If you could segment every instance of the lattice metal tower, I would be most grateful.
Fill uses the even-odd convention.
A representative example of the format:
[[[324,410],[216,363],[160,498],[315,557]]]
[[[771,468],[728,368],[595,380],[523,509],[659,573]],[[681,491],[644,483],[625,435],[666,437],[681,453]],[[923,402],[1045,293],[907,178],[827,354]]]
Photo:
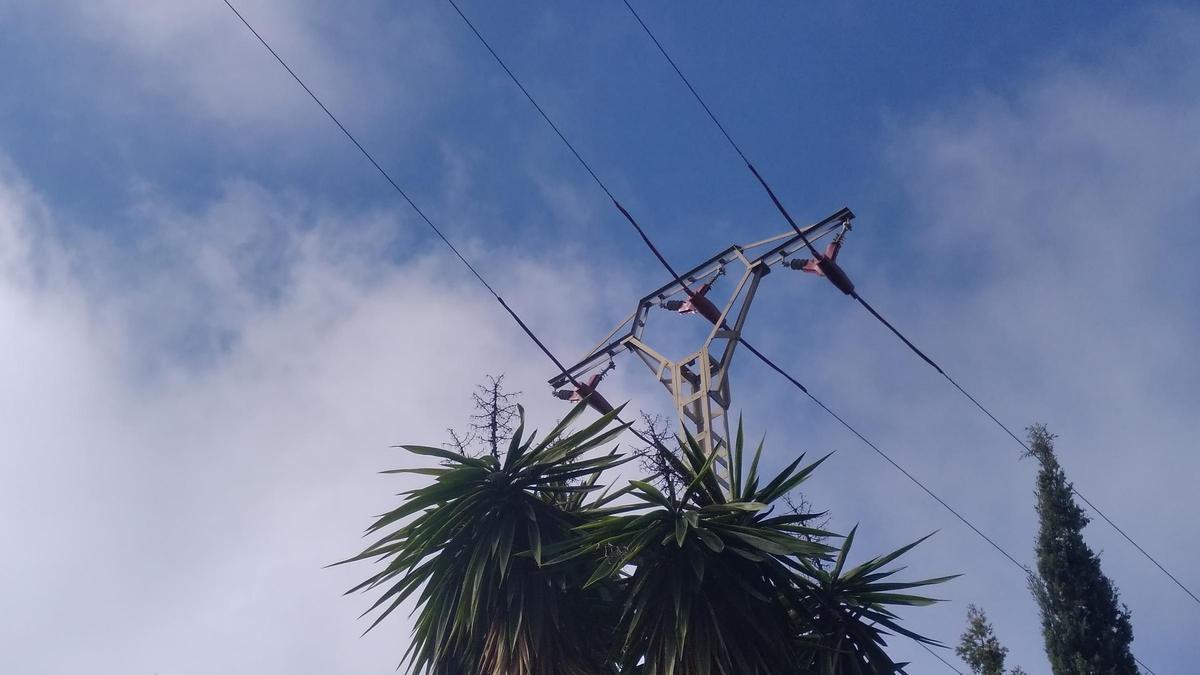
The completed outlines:
[[[569,387],[572,380],[585,383],[585,391],[562,390],[559,396],[578,398],[592,392],[617,355],[627,351],[637,354],[672,397],[681,432],[691,433],[707,456],[718,455],[718,474],[727,482],[729,465],[729,433],[728,416],[732,400],[729,378],[731,365],[750,308],[761,280],[779,263],[803,271],[816,271],[810,260],[792,257],[806,248],[805,237],[812,243],[831,235],[833,239],[825,254],[834,257],[855,215],[845,208],[802,230],[804,237],[794,230],[747,245],[733,245],[641,299],[636,309],[579,362],[549,381],[552,387]],[[660,307],[675,312],[701,315],[714,325],[696,350],[676,362],[662,355],[645,333],[650,310]],[[723,307],[719,307],[707,296],[715,280],[731,270],[742,272]]]

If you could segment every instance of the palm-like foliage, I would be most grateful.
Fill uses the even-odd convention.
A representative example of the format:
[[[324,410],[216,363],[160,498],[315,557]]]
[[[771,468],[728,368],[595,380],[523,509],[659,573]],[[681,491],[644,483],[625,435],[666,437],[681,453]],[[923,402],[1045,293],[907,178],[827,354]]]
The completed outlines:
[[[442,467],[400,470],[434,477],[433,483],[406,493],[400,507],[380,517],[368,532],[391,531],[351,560],[379,559],[386,567],[352,590],[380,590],[375,625],[408,598],[417,607],[413,641],[405,657],[412,673],[434,675],[595,675],[618,672],[633,675],[774,675],[786,673],[893,673],[900,668],[882,651],[887,630],[925,640],[901,627],[887,606],[927,604],[934,601],[899,592],[946,579],[897,584],[883,568],[916,544],[843,572],[854,531],[839,551],[819,542],[834,535],[805,525],[820,514],[774,514],[774,503],[802,483],[825,458],[802,467],[803,455],[769,481],[759,475],[761,443],[746,468],[740,424],[726,484],[717,479],[714,463],[689,436],[671,465],[685,489],[670,498],[647,482],[635,481],[617,493],[594,496],[600,475],[623,461],[613,452],[591,455],[623,431],[610,413],[576,434],[566,430],[583,409],[582,403],[541,442],[523,439],[523,421],[503,458],[469,458],[435,447],[403,446],[411,452],[443,459]]]
[[[877,557],[848,570],[845,565],[857,528],[853,528],[846,538],[831,570],[826,570],[803,561],[797,584],[804,589],[803,605],[807,612],[801,622],[804,639],[816,645],[812,669],[823,675],[891,674],[900,671],[904,664],[897,664],[884,652],[886,629],[927,644],[940,645],[899,625],[897,617],[887,606],[926,606],[938,600],[898,592],[944,582],[956,577],[949,576],[910,582],[884,581],[900,570],[887,570],[883,568],[917,545],[928,536],[886,555]]]
[[[414,596],[418,608],[413,640],[406,656],[411,672],[450,675],[489,673],[497,675],[586,675],[607,672],[607,639],[603,613],[606,588],[584,590],[577,567],[542,569],[542,549],[564,540],[572,527],[583,523],[578,511],[584,494],[596,489],[599,474],[621,462],[613,453],[586,459],[583,455],[615,438],[624,427],[611,425],[615,411],[576,433],[566,434],[567,427],[584,410],[581,404],[540,442],[523,439],[523,422],[514,435],[502,461],[493,457],[471,458],[436,447],[402,446],[410,452],[444,459],[441,468],[401,469],[386,473],[413,473],[435,477],[432,484],[404,493],[404,504],[376,520],[367,533],[396,528],[349,561],[379,557],[387,566],[352,590],[385,588],[369,611],[380,609],[372,628],[408,598]]]
[[[935,601],[896,591],[945,581],[950,577],[907,583],[883,582],[895,572],[880,570],[919,542],[842,573],[854,534],[848,536],[835,561],[828,555],[836,550],[812,540],[835,535],[803,525],[822,514],[772,515],[774,504],[802,483],[828,456],[802,467],[803,455],[766,483],[757,472],[763,446],[757,447],[747,470],[744,461],[744,437],[739,424],[727,487],[716,478],[714,457],[705,458],[693,438],[687,438],[675,468],[688,487],[673,501],[648,483],[633,481],[634,493],[649,511],[605,517],[576,528],[584,536],[562,546],[575,549],[561,559],[614,546],[624,554],[603,561],[588,582],[608,580],[630,565],[633,569],[623,586],[620,659],[623,671],[649,675],[713,675],[799,673],[819,669],[823,673],[893,673],[901,668],[883,652],[885,629],[929,642],[899,625],[887,605],[923,605]],[[819,561],[833,562],[832,571],[825,571]]]
[[[789,556],[824,556],[829,547],[800,538],[799,534],[828,534],[801,526],[807,515],[771,516],[768,505],[803,481],[821,461],[800,469],[801,457],[762,488],[757,475],[758,452],[744,481],[741,474],[741,443],[739,434],[728,491],[720,484],[713,470],[716,456],[705,458],[693,439],[687,438],[675,467],[687,488],[673,501],[647,482],[633,481],[634,492],[646,511],[596,519],[576,529],[584,536],[564,546],[574,549],[559,560],[612,547],[623,552],[620,556],[611,556],[598,566],[588,583],[609,580],[630,564],[634,570],[623,583],[620,659],[623,671],[648,675],[697,674],[749,675],[786,672],[798,663],[800,645],[791,632],[792,572],[777,559]]]

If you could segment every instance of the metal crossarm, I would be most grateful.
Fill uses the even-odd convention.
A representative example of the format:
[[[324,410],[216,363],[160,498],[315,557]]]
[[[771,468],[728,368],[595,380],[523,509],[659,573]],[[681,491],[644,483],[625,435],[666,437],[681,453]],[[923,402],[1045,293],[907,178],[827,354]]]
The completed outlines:
[[[604,340],[579,361],[562,373],[549,380],[550,385],[557,388],[568,385],[571,377],[578,378],[626,351],[630,337],[642,337],[649,311],[669,298],[686,292],[678,281],[672,281],[647,295],[639,301],[637,309],[616,326]],[[725,266],[739,262],[749,267],[755,263],[770,267],[786,260],[806,247],[800,235],[789,229],[784,233],[751,244],[731,246],[680,276],[686,284],[692,285],[716,273]],[[856,216],[848,207],[841,210],[802,230],[810,241],[815,242],[833,233]],[[746,253],[776,242],[781,242],[753,259],[746,258]]]

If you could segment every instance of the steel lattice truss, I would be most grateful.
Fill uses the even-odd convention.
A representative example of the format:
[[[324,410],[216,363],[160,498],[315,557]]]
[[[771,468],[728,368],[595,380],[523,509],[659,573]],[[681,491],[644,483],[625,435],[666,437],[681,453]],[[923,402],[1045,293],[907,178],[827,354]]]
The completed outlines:
[[[803,236],[794,230],[747,245],[733,245],[642,298],[636,309],[575,365],[548,381],[555,388],[571,386],[572,382],[583,383],[580,389],[557,392],[560,397],[577,400],[586,396],[596,408],[609,407],[594,389],[617,356],[628,351],[637,355],[672,396],[681,430],[691,434],[707,455],[717,454],[720,474],[728,472],[729,438],[728,414],[732,400],[729,377],[732,360],[758,286],[773,266],[783,263],[795,269],[813,271],[807,260],[792,257],[806,249],[805,237],[812,243],[834,233],[833,256],[855,216],[847,207],[804,229]],[[697,350],[675,362],[663,356],[646,333],[648,316],[654,308],[699,314],[714,324]],[[742,272],[723,307],[718,307],[706,295],[717,277],[735,271]]]

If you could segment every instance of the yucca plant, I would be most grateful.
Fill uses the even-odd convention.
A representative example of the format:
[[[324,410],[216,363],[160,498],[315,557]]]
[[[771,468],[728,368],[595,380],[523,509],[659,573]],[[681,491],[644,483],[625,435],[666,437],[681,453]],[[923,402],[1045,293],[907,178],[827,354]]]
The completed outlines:
[[[398,469],[384,473],[411,473],[434,478],[431,484],[403,493],[404,503],[378,518],[367,533],[392,530],[349,561],[376,559],[386,567],[349,591],[382,590],[368,612],[379,611],[369,631],[408,598],[415,599],[416,619],[412,643],[404,657],[411,673],[437,675],[593,675],[612,672],[609,657],[611,621],[605,615],[613,605],[608,585],[583,588],[589,570],[580,564],[543,567],[543,549],[565,540],[573,528],[583,523],[583,497],[598,489],[599,474],[623,462],[615,453],[586,456],[616,438],[625,428],[613,423],[619,410],[604,416],[575,434],[566,431],[586,406],[580,404],[542,440],[524,439],[524,415],[503,457],[472,458],[437,447],[401,446],[409,452],[443,460],[438,468]],[[607,498],[594,501],[589,508],[598,508]]]
[[[882,650],[887,630],[925,640],[901,627],[887,606],[934,602],[898,591],[945,580],[900,583],[885,581],[893,572],[881,569],[916,544],[843,572],[854,531],[839,551],[822,542],[837,535],[806,525],[823,514],[773,513],[777,502],[801,484],[828,456],[803,466],[803,455],[770,480],[760,477],[761,442],[747,465],[741,424],[731,451],[727,483],[716,477],[716,457],[706,457],[692,437],[681,440],[679,456],[663,453],[683,488],[669,497],[646,481],[632,480],[626,488],[597,495],[601,474],[624,462],[615,452],[598,452],[624,430],[613,412],[574,434],[567,430],[585,408],[581,403],[541,441],[524,437],[524,416],[505,453],[474,458],[430,446],[401,446],[410,452],[443,460],[441,467],[392,470],[432,477],[429,485],[403,493],[403,504],[378,518],[367,533],[388,532],[351,561],[373,559],[385,567],[353,589],[380,592],[368,613],[378,613],[371,629],[408,599],[416,607],[413,640],[403,659],[415,675],[778,675],[786,673],[892,673],[900,668]]]
[[[827,570],[803,560],[790,564],[800,573],[796,579],[805,611],[797,618],[802,640],[814,646],[809,671],[827,675],[881,675],[902,672],[906,664],[894,662],[884,649],[889,631],[903,635],[920,642],[941,647],[939,643],[900,626],[899,619],[888,606],[926,606],[939,600],[900,592],[915,588],[937,584],[953,579],[956,575],[909,582],[886,581],[900,569],[884,570],[886,566],[925,540],[929,535],[888,554],[873,558],[851,569],[844,569],[857,530],[857,526],[847,535],[831,569]]]
[[[796,514],[772,516],[770,505],[802,482],[824,459],[801,468],[802,456],[762,486],[758,474],[761,444],[746,474],[742,470],[743,438],[739,427],[728,486],[722,486],[714,470],[715,456],[706,457],[690,436],[681,443],[681,457],[672,461],[685,489],[672,500],[648,482],[631,481],[641,512],[605,516],[575,528],[581,538],[561,545],[568,550],[555,563],[613,548],[621,555],[610,555],[597,567],[587,583],[602,583],[629,571],[622,583],[622,607],[618,656],[623,672],[651,675],[750,675],[792,672],[803,659],[803,644],[794,637],[791,618],[797,610],[792,571],[778,560],[786,557],[821,558],[834,549],[807,539],[803,535],[830,536],[827,532],[804,527],[803,522],[817,515]]]

